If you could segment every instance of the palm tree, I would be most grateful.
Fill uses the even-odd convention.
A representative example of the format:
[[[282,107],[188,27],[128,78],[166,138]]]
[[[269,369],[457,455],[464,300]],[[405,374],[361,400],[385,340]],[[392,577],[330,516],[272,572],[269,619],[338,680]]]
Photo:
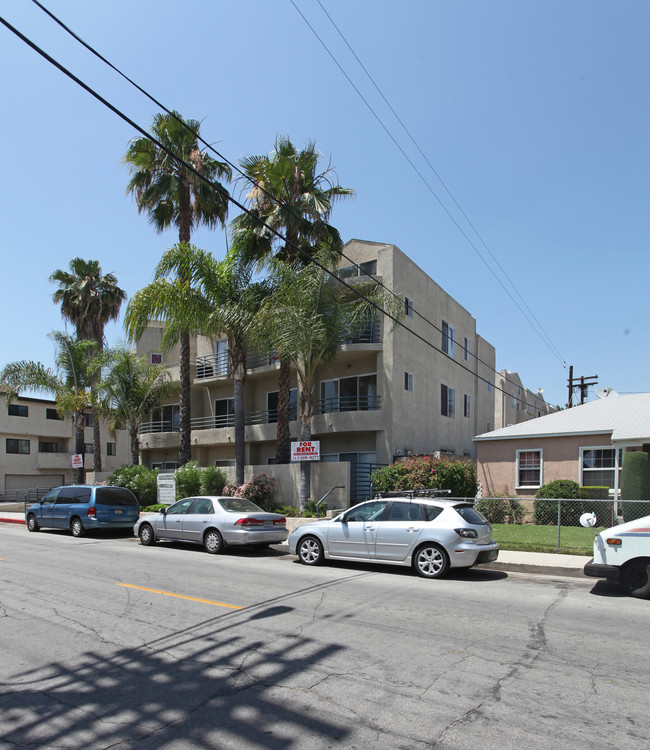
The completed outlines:
[[[38,393],[54,394],[60,416],[71,416],[75,431],[75,453],[84,455],[84,431],[86,414],[97,406],[94,388],[101,361],[97,356],[89,356],[96,351],[97,343],[92,340],[75,341],[70,335],[54,331],[51,335],[56,344],[55,363],[57,370],[53,370],[38,362],[23,360],[6,365],[0,373],[0,383],[6,390],[5,398],[8,404],[22,389],[30,389]],[[84,467],[79,467],[76,481],[81,484],[84,480]]]
[[[156,231],[161,232],[173,225],[178,228],[179,243],[189,245],[193,228],[201,224],[211,227],[225,224],[228,207],[228,191],[215,180],[232,177],[229,166],[212,158],[199,148],[200,121],[191,119],[185,120],[176,112],[154,115],[151,133],[156,142],[144,136],[131,141],[124,159],[130,167],[132,175],[126,190],[135,196],[139,212],[146,211]],[[183,465],[191,459],[190,431],[190,357],[189,328],[181,326],[177,331],[180,345],[180,437],[179,460]],[[186,167],[185,163],[190,164],[195,171]],[[203,180],[201,176],[207,179],[212,185]],[[178,270],[183,273],[182,265]],[[184,282],[181,274],[179,281]]]
[[[126,298],[126,293],[117,286],[117,278],[111,273],[103,275],[98,261],[75,257],[70,262],[68,271],[58,269],[50,275],[50,282],[60,285],[53,295],[54,302],[61,305],[62,316],[74,325],[77,340],[94,340],[97,344],[97,351],[101,353],[104,343],[104,328],[107,323],[118,318],[122,303]],[[97,413],[93,413],[94,471],[102,472],[100,425]]]
[[[302,150],[298,150],[288,137],[277,137],[272,155],[248,156],[239,162],[248,178],[256,183],[248,194],[250,213],[239,216],[233,222],[233,246],[246,257],[262,261],[267,260],[273,256],[304,265],[319,247],[319,253],[326,247],[333,255],[340,254],[343,244],[338,231],[328,223],[333,203],[336,199],[353,195],[354,191],[340,186],[331,167],[319,168],[320,155],[313,142],[309,142]],[[279,382],[276,462],[288,463],[290,451],[289,420],[290,388],[290,366],[288,360],[281,358]],[[280,240],[271,230],[284,234],[285,240]]]
[[[364,298],[358,297],[331,278],[330,274],[313,264],[302,268],[280,261],[274,264],[275,291],[266,301],[256,319],[259,330],[258,336],[266,336],[270,346],[295,366],[298,379],[298,406],[300,425],[300,440],[310,440],[315,388],[319,368],[327,366],[335,359],[341,340],[363,328],[374,311],[373,302],[385,304],[379,291],[372,291],[368,285],[364,285]],[[301,464],[300,493],[300,507],[303,512],[309,494],[310,476],[310,463],[304,460]],[[325,266],[329,254],[320,253],[314,257]]]
[[[176,389],[176,384],[170,380],[167,371],[164,367],[147,363],[145,359],[123,348],[118,348],[106,353],[104,362],[109,366],[109,373],[100,383],[101,412],[108,418],[109,431],[114,437],[118,427],[124,424],[129,432],[132,462],[137,465],[140,461],[139,431],[142,421]]]

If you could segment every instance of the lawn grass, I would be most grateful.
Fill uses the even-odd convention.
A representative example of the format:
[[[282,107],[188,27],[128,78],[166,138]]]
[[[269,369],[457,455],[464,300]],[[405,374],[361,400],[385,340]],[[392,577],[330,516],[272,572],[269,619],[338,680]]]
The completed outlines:
[[[508,550],[555,553],[557,549],[557,526],[539,526],[532,524],[492,524],[494,540],[498,542],[501,549]],[[601,531],[603,527],[592,529],[582,527],[562,526],[560,537],[560,553],[564,554],[587,555],[591,556],[593,552],[594,531]]]

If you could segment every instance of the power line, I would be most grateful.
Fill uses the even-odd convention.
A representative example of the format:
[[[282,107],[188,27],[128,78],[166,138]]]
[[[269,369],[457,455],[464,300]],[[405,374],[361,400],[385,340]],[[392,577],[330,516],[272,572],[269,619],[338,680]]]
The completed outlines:
[[[93,47],[85,41],[38,0],[31,0],[36,5],[85,48],[108,66],[151,101],[172,117],[197,138],[202,144],[263,193],[273,202],[291,208],[285,201],[271,194],[261,185],[249,176],[234,163],[208,143],[172,110],[167,107],[118,68]],[[418,317],[437,331],[442,334],[442,329],[422,315],[414,307],[414,312]],[[480,359],[477,355],[470,352],[470,356],[474,357],[476,361],[494,372],[495,376],[500,373],[489,364]],[[378,280],[373,279],[375,283],[401,302],[401,297]],[[354,265],[358,264],[342,252],[341,255]],[[505,381],[518,388],[516,383],[509,381]],[[451,359],[443,350],[439,352]]]
[[[566,369],[566,363],[563,359],[546,334],[542,335],[543,328],[538,328],[510,292],[473,242],[421,172],[396,139],[355,84],[312,25],[299,8],[294,0],[290,0],[293,6],[340,71],[402,155],[410,165],[439,204],[499,284],[553,355]],[[482,239],[472,224],[459,207],[463,215],[495,261],[510,283],[515,288],[492,253]],[[441,179],[433,169],[436,175],[447,191],[451,195]]]
[[[254,216],[251,211],[234,198],[219,183],[211,181],[189,163],[185,161],[158,140],[65,67],[2,17],[0,17],[0,22],[26,44],[121,119],[165,152],[181,165],[214,189],[219,191],[231,202],[241,210],[254,218],[273,234],[308,259],[312,263],[371,306],[377,311],[414,336],[435,351],[446,356],[459,367],[483,382],[507,395],[511,395],[457,360],[451,358],[427,339],[415,331],[358,290],[325,266],[311,257],[308,253],[258,217]]]

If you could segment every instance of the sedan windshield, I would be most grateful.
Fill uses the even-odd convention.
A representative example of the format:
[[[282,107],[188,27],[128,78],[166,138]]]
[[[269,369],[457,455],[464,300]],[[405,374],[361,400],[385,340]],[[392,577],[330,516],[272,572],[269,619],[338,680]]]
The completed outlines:
[[[255,512],[259,511],[264,512],[261,508],[245,498],[231,497],[233,498],[220,498],[218,502],[225,511],[230,512],[238,512],[242,513]]]

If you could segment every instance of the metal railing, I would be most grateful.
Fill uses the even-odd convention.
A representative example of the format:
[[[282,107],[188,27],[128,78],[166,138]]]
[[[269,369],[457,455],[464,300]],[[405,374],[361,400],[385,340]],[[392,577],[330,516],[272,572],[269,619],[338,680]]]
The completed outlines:
[[[161,420],[157,421],[143,422],[140,427],[140,434],[151,433],[178,432],[180,428],[178,423],[174,423],[168,420]]]
[[[381,398],[378,394],[371,396],[350,396],[334,397],[316,400],[314,403],[314,414],[319,414],[334,413],[350,411],[373,411],[381,408]]]

